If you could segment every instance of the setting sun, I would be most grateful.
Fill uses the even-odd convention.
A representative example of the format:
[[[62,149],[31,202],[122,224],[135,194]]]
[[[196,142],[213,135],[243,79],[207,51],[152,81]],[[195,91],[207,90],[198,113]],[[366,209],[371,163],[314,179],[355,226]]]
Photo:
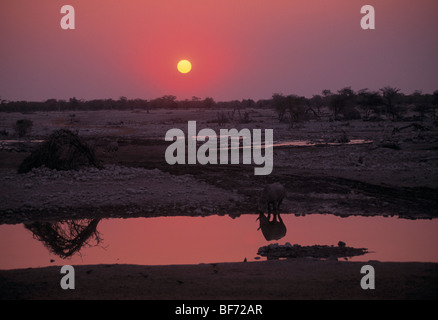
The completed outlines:
[[[178,62],[177,67],[178,71],[182,73],[187,73],[191,71],[191,65],[190,61],[186,60],[182,60]]]

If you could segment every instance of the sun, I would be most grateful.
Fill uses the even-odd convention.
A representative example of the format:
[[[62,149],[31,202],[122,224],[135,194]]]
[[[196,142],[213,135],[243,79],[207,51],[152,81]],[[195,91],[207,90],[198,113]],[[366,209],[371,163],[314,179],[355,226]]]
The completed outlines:
[[[186,60],[180,60],[177,65],[177,68],[180,73],[185,73],[183,74],[190,72],[192,67],[190,61]]]

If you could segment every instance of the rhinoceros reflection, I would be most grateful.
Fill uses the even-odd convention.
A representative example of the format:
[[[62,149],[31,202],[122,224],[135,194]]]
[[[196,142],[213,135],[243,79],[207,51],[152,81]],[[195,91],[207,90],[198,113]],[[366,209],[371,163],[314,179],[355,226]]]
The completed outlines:
[[[45,222],[39,221],[25,224],[25,227],[32,232],[35,238],[40,241],[52,252],[62,258],[66,258],[71,256],[78,251],[85,245],[91,245],[92,241],[95,240],[97,246],[101,240],[100,234],[98,233],[97,228],[100,219],[82,219],[80,220],[71,220],[51,222]]]
[[[264,236],[267,241],[276,240],[283,238],[286,234],[287,230],[285,225],[280,215],[280,214],[273,213],[273,218],[271,221],[270,218],[271,214],[266,215],[262,213],[260,213],[258,218],[256,219],[260,221],[260,225],[258,230],[262,229],[261,230]]]

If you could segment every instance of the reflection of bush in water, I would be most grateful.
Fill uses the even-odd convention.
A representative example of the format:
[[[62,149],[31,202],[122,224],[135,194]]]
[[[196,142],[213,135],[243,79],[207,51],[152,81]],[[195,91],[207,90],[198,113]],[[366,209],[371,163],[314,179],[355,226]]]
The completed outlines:
[[[25,227],[31,231],[36,239],[44,243],[45,246],[52,252],[62,258],[66,258],[71,256],[78,251],[85,245],[92,246],[93,239],[96,243],[93,245],[98,245],[101,240],[100,234],[98,233],[97,228],[100,219],[83,219],[81,220],[72,220],[53,222],[41,222],[41,221],[25,224]]]

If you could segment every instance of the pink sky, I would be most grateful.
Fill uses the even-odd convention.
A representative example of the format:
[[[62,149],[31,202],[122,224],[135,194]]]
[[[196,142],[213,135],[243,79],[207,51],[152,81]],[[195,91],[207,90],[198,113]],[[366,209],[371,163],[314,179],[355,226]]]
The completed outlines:
[[[210,96],[217,100],[270,98],[273,93],[313,95],[326,88],[336,90],[349,85],[356,90],[367,88],[375,90],[387,85],[399,87],[407,94],[419,89],[428,94],[438,89],[438,18],[438,2],[434,0],[396,0],[366,1],[338,0],[204,1],[161,0],[157,1],[131,0],[70,0],[65,2],[57,0],[1,0],[0,5],[0,97],[9,100],[44,100],[49,98],[66,99],[73,97],[83,99],[127,97],[149,99],[168,94],[176,95],[179,99]],[[376,30],[363,31],[360,27],[360,8],[366,4],[373,5],[376,11]],[[76,30],[61,30],[61,8],[65,4],[71,4],[76,10]],[[183,58],[189,59],[194,67],[188,75],[179,74],[176,69],[177,61]]]

